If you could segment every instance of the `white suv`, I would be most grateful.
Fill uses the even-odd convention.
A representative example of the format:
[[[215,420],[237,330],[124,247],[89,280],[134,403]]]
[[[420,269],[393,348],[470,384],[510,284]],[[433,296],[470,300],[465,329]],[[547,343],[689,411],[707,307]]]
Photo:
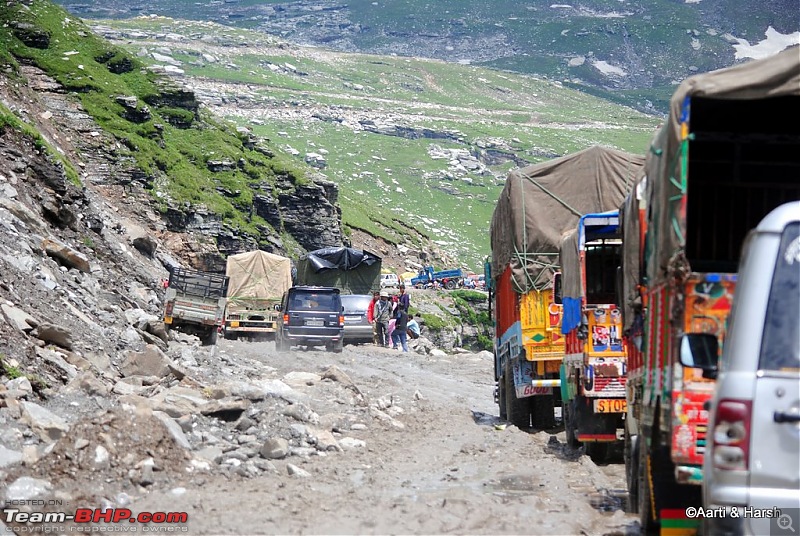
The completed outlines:
[[[704,464],[703,503],[707,509],[738,509],[738,515],[704,519],[704,534],[789,534],[800,529],[798,515],[800,508],[800,201],[786,204],[772,211],[748,236],[745,242],[727,336],[723,349],[715,392],[711,402]],[[714,375],[714,366],[708,363],[703,374]],[[770,517],[753,517],[761,512]]]
[[[400,281],[397,275],[393,273],[389,274],[381,274],[380,285],[381,288],[385,288],[389,287],[396,288],[400,286]]]

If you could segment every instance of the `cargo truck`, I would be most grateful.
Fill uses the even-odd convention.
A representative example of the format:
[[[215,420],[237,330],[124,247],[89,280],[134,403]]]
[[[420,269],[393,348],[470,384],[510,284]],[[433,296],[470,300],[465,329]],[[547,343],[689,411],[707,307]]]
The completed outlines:
[[[622,324],[621,313],[616,300],[617,269],[621,260],[622,244],[618,210],[602,213],[588,214],[581,217],[577,228],[564,236],[560,250],[560,262],[562,273],[562,297],[563,311],[562,332],[565,338],[565,357],[560,371],[563,418],[567,443],[575,448],[584,443],[586,453],[597,463],[606,463],[621,441],[626,405],[626,377],[627,355],[622,343]]]
[[[493,214],[491,226],[492,261],[489,272],[492,280],[489,286],[495,325],[494,356],[495,399],[501,416],[519,427],[544,429],[554,427],[556,407],[561,406],[561,365],[565,355],[565,340],[562,334],[562,305],[557,292],[560,285],[559,250],[563,233],[576,228],[582,215],[616,209],[639,175],[644,161],[643,157],[616,150],[596,146],[576,153],[510,172]]]
[[[631,505],[639,512],[642,528],[646,533],[692,534],[699,521],[685,517],[687,506],[700,506],[703,456],[708,442],[737,442],[737,437],[707,429],[714,376],[690,365],[715,358],[725,342],[727,321],[736,284],[737,264],[744,237],[770,210],[788,201],[800,199],[800,122],[787,111],[800,109],[800,55],[796,47],[769,58],[687,78],[671,98],[669,118],[653,139],[645,167],[646,175],[622,208],[623,232],[622,294],[624,338],[629,349],[626,433],[626,465]],[[711,336],[716,344],[706,344]]]
[[[240,337],[245,337],[251,340],[274,340],[279,312],[275,309],[283,295],[292,285],[292,263],[290,259],[282,256],[258,250],[229,256],[227,260],[226,273],[229,279],[224,327],[224,338],[234,340]]]
[[[216,343],[218,331],[222,327],[226,302],[226,295],[228,283],[228,277],[222,274],[203,272],[174,266],[170,272],[165,297],[163,320],[167,330],[174,329],[199,337],[203,345],[212,345]]]

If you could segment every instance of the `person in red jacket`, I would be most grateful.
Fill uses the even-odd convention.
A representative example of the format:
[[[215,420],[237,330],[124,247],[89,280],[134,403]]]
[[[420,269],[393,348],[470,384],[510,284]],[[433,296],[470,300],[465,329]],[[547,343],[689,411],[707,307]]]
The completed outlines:
[[[377,327],[375,322],[374,313],[374,307],[376,302],[380,300],[380,292],[377,291],[373,292],[373,297],[369,305],[367,312],[367,320],[372,324],[373,338],[373,343],[377,344],[378,339],[377,332]]]

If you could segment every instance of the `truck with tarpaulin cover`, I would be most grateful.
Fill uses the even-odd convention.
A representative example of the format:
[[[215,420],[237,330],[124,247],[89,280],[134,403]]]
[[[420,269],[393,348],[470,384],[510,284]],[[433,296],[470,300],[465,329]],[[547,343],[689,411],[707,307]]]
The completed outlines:
[[[605,463],[621,439],[626,409],[626,377],[627,355],[622,343],[622,326],[621,313],[617,303],[617,271],[621,260],[622,244],[618,210],[588,214],[581,217],[576,229],[565,234],[560,247],[560,263],[562,274],[562,303],[563,311],[562,330],[565,340],[565,355],[560,374],[563,419],[567,443],[575,449],[583,442],[587,454],[597,463]]]
[[[624,250],[622,273],[623,338],[629,350],[625,447],[630,503],[639,513],[644,531],[686,535],[696,530],[697,520],[686,519],[686,506],[700,506],[703,456],[708,442],[724,446],[728,453],[741,452],[753,438],[720,430],[708,430],[709,402],[714,386],[714,375],[692,365],[705,359],[715,362],[725,339],[727,320],[736,284],[737,264],[744,237],[769,211],[785,202],[800,199],[800,123],[790,110],[800,110],[800,51],[796,47],[771,57],[687,78],[671,97],[668,119],[652,140],[643,178],[621,208]],[[716,415],[715,421],[723,426],[736,425]],[[729,463],[721,458],[712,463]]]
[[[292,263],[289,258],[257,250],[228,256],[225,272],[229,279],[224,327],[224,338],[234,340],[240,337],[246,337],[252,340],[262,339],[267,340],[274,340],[279,312],[274,307],[280,303],[284,292],[292,286]]]
[[[495,400],[498,404],[501,417],[520,427],[551,428],[555,423],[555,407],[561,405],[561,389],[560,369],[565,353],[565,342],[562,332],[562,304],[556,293],[560,280],[558,260],[562,234],[576,228],[581,217],[587,214],[616,209],[634,183],[644,162],[643,157],[612,149],[596,146],[560,158],[511,171],[492,216],[491,231],[492,258],[489,284],[495,328],[494,347]]]
[[[336,287],[344,294],[369,294],[380,289],[381,264],[382,259],[376,255],[367,251],[348,247],[330,247],[312,251],[301,257],[297,264],[297,270],[296,285]]]

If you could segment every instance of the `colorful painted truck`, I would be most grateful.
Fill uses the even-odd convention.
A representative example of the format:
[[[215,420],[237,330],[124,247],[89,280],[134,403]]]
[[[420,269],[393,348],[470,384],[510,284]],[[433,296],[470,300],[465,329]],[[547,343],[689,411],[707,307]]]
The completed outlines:
[[[280,303],[284,292],[292,286],[292,264],[290,258],[257,250],[228,256],[226,274],[229,278],[227,301],[224,326],[224,337],[231,340],[245,337],[251,340],[274,340],[279,313],[274,307]]]
[[[800,110],[800,55],[796,47],[773,57],[689,78],[682,83],[672,97],[669,117],[652,142],[645,169],[646,175],[622,207],[624,253],[621,273],[624,339],[629,350],[625,446],[630,502],[639,513],[646,533],[689,534],[696,530],[697,520],[686,519],[686,506],[700,506],[703,456],[708,441],[723,444],[740,440],[719,430],[708,430],[708,401],[714,388],[713,376],[689,365],[702,359],[701,353],[717,352],[724,343],[727,320],[736,283],[737,264],[744,237],[772,208],[800,197],[800,124],[787,110]],[[705,344],[710,334],[717,338],[716,344]]]
[[[562,234],[576,228],[581,217],[587,214],[616,209],[641,173],[644,158],[612,149],[592,147],[579,152],[510,172],[493,214],[491,229],[492,258],[489,284],[495,328],[495,397],[501,417],[520,427],[549,428],[555,425],[555,407],[561,406],[561,388],[560,369],[565,353],[564,338],[561,333],[562,307],[556,291],[561,277],[558,260]]]
[[[564,235],[560,250],[560,262],[562,273],[562,301],[563,309],[562,332],[565,338],[565,355],[560,374],[563,418],[567,442],[573,449],[583,443],[587,454],[597,463],[605,463],[615,449],[611,448],[621,441],[627,404],[625,387],[626,381],[627,355],[622,343],[622,320],[616,293],[617,270],[621,260],[622,246],[619,212],[615,210],[603,213],[589,214],[580,217],[577,229]]]

